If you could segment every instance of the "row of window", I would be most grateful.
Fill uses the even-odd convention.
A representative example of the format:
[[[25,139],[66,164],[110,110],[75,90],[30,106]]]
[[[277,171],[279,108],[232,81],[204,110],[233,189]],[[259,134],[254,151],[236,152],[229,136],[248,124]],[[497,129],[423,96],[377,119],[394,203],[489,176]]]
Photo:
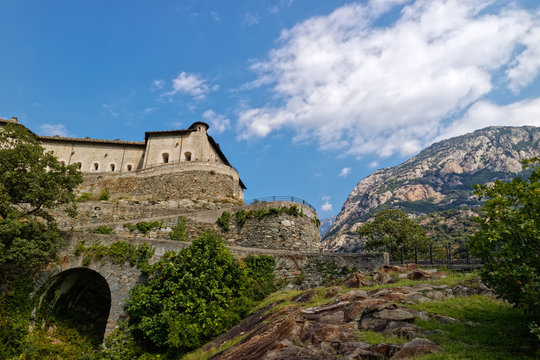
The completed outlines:
[[[100,168],[100,164],[96,162],[95,162],[92,167],[91,171],[97,172]],[[108,171],[113,172],[116,170],[116,164],[114,163],[110,163],[109,166]],[[133,165],[131,164],[127,164],[126,166],[126,170],[128,171],[132,171],[133,169]],[[78,162],[74,163],[78,165],[78,169],[82,171],[82,162]],[[64,166],[66,165],[65,161],[61,160],[60,164]]]
[[[169,153],[162,153],[162,163],[168,163],[169,161]],[[185,161],[191,161],[192,153],[190,152],[185,152],[184,155]]]

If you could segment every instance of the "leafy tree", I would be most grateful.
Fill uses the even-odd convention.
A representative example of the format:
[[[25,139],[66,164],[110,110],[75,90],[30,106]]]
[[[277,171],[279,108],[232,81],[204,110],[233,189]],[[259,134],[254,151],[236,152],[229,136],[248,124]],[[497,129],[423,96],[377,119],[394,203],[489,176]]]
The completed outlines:
[[[386,209],[377,212],[372,222],[365,223],[358,228],[357,232],[360,236],[368,239],[366,243],[365,248],[369,250],[385,250],[389,252],[392,258],[400,258],[401,248],[407,256],[415,247],[420,251],[426,250],[432,241],[426,235],[424,228],[414,221],[410,219],[406,213],[398,209]]]
[[[22,126],[15,124],[6,124],[0,131],[0,269],[16,268],[18,272],[22,270],[32,271],[35,267],[51,260],[58,244],[60,237],[54,220],[47,210],[66,204],[71,204],[67,209],[73,214],[75,210],[75,198],[72,190],[82,182],[82,176],[75,166],[62,166],[51,152],[45,153],[35,135]]]
[[[483,216],[477,218],[480,229],[472,238],[470,244],[473,255],[480,257],[484,262],[481,274],[485,283],[493,288],[498,295],[528,312],[538,321],[540,314],[540,168],[540,158],[534,158],[524,161],[524,168],[531,168],[532,172],[528,178],[524,179],[518,177],[509,182],[497,181],[492,185],[475,185],[475,193],[481,199],[486,199],[482,209]]]
[[[14,124],[8,124],[0,129],[0,345],[0,358],[11,358],[20,351],[27,333],[31,306],[29,295],[33,288],[32,281],[27,280],[37,267],[52,260],[61,238],[55,222],[47,210],[65,204],[74,204],[73,190],[82,180],[82,174],[73,166],[63,167],[51,153],[45,153],[36,136],[22,126]],[[73,214],[74,205],[68,208]]]
[[[232,256],[220,236],[213,232],[207,231],[193,241],[191,245],[177,253],[169,252],[148,271],[148,280],[133,289],[126,308],[130,316],[130,322],[135,339],[150,351],[182,353],[200,346],[210,339],[218,335],[240,320],[242,315],[249,309],[250,300],[246,297],[246,289],[249,283],[247,269]]]

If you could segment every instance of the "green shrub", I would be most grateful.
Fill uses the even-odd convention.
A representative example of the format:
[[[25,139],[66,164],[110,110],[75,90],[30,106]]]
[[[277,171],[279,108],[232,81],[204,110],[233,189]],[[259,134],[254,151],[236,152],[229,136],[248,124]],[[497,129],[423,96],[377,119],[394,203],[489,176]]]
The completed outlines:
[[[539,250],[540,228],[540,157],[524,161],[524,167],[532,167],[532,172],[528,178],[524,179],[518,177],[509,182],[498,180],[492,186],[482,185],[475,186],[475,193],[481,200],[486,199],[482,211],[482,216],[477,218],[480,229],[472,238],[470,244],[473,255],[480,257],[484,262],[481,272],[481,276],[487,285],[492,287],[496,293],[511,303],[521,308],[531,316],[531,320],[540,320],[540,271]]]
[[[102,190],[98,198],[98,200],[103,201],[109,200],[110,196],[109,190],[105,189],[103,190]]]
[[[163,224],[163,220],[159,221],[155,220],[157,221],[147,222],[138,222],[138,223],[134,225],[128,223],[123,225],[125,229],[126,228],[131,232],[138,230],[140,232],[145,235],[150,231],[155,228],[158,229],[162,228]]]
[[[231,254],[220,237],[216,233],[208,231],[195,239],[189,247],[181,250],[177,253],[171,252],[166,253],[161,260],[149,268],[147,281],[133,289],[126,306],[135,339],[148,350],[173,354],[177,355],[199,347],[206,342],[226,330],[240,319],[248,311],[250,302],[245,294],[248,281],[248,271]]]
[[[230,223],[231,215],[228,211],[224,211],[218,219],[217,218],[216,224],[221,227],[221,228],[224,232],[228,232],[230,229]]]
[[[247,296],[251,299],[258,301],[263,299],[271,293],[277,290],[276,289],[274,275],[275,260],[273,257],[265,255],[253,256],[255,255],[250,255],[243,260],[247,268],[249,281],[250,281],[247,292]]]
[[[113,230],[113,228],[105,226],[102,225],[97,227],[92,230],[92,233],[103,234],[112,234]]]
[[[84,192],[78,197],[77,197],[76,201],[79,202],[83,202],[90,201],[92,198],[92,194]]]
[[[103,245],[98,241],[94,242],[90,247],[86,247],[84,241],[78,244],[75,251],[75,256],[83,256],[83,265],[88,266],[91,261],[100,259],[108,255],[112,260],[112,262],[121,265],[125,264],[127,262],[132,266],[136,266],[142,270],[146,270],[148,266],[148,262],[154,253],[154,248],[153,248],[147,244],[141,244],[137,246],[124,241],[117,241],[108,246]]]
[[[176,225],[169,234],[171,240],[182,241],[187,241],[186,225],[187,219],[184,217],[180,217],[177,219],[177,223]]]
[[[242,227],[245,223],[247,220],[248,213],[244,210],[243,209],[236,212],[235,213],[235,218],[236,224],[240,227]]]

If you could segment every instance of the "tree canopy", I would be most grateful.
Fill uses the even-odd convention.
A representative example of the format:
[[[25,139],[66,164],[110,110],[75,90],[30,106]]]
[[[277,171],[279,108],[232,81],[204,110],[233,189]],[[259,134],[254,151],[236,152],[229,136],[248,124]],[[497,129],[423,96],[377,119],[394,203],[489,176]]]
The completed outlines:
[[[406,253],[413,251],[415,247],[421,251],[426,250],[432,241],[426,235],[425,229],[409,217],[406,213],[399,209],[386,209],[377,212],[374,216],[373,221],[363,224],[357,229],[357,233],[362,237],[368,238],[365,247],[368,250],[385,250],[389,252],[392,258],[396,259],[400,257],[400,253],[402,249]]]
[[[36,136],[24,127],[17,124],[6,124],[0,131],[0,268],[16,268],[20,271],[25,270],[31,271],[34,267],[51,260],[59,241],[59,234],[54,220],[47,210],[66,204],[69,211],[74,213],[75,205],[74,188],[82,182],[82,176],[75,166],[65,166],[59,163],[52,152],[45,152]]]
[[[482,210],[482,216],[477,218],[480,229],[472,238],[470,244],[473,255],[480,257],[484,262],[481,274],[486,284],[492,287],[495,292],[510,302],[533,314],[537,322],[540,318],[540,164],[540,158],[534,158],[524,161],[524,167],[532,170],[530,176],[525,179],[518,177],[509,182],[497,181],[492,185],[475,185],[475,193],[481,200],[485,200]]]

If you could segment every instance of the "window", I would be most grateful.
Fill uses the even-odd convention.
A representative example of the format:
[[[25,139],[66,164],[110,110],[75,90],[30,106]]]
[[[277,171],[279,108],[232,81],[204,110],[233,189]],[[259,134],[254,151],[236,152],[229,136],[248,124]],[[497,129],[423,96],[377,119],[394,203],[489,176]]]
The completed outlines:
[[[65,166],[65,161],[63,160],[61,160],[60,163],[61,166]]]
[[[78,165],[78,169],[81,170],[82,168],[82,162],[78,162],[77,165]]]
[[[162,155],[163,163],[168,163],[169,161],[169,154],[167,153],[163,153]]]
[[[185,160],[187,161],[191,161],[191,154],[192,156],[191,152],[185,152]]]
[[[110,164],[110,171],[113,172],[115,171],[115,164]]]
[[[129,164],[127,166],[127,171],[132,171],[132,166],[133,165]]]
[[[99,165],[97,162],[93,164],[94,171],[98,171],[99,169]]]

